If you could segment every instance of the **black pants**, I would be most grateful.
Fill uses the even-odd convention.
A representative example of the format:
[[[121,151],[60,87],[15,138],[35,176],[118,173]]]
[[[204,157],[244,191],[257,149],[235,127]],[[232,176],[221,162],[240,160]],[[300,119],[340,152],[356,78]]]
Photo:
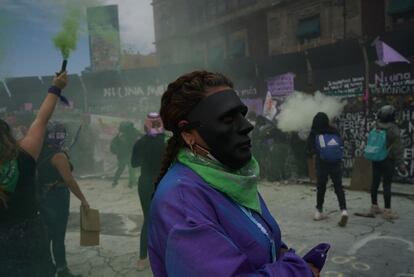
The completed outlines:
[[[132,186],[135,182],[136,181],[135,176],[135,169],[133,168],[132,167],[129,160],[122,159],[118,159],[118,164],[117,169],[114,176],[113,183],[113,184],[117,184],[120,177],[124,171],[126,167],[128,167],[129,181],[129,185]]]
[[[39,217],[37,216],[32,218],[10,223],[4,222],[0,222],[0,276],[27,277],[50,277],[55,276],[55,272],[50,255],[50,249],[47,243],[46,229]]]
[[[147,256],[148,241],[147,234],[149,215],[150,206],[152,195],[154,191],[154,180],[156,179],[151,176],[141,176],[138,183],[138,192],[144,218],[143,224],[141,229],[140,242],[140,259],[145,259]]]
[[[383,184],[384,205],[386,209],[391,209],[391,185],[394,172],[395,160],[386,159],[386,160],[378,162],[372,162],[372,170],[373,176],[372,174],[371,197],[371,201],[373,205],[378,205],[377,199],[378,189],[382,178]]]
[[[316,160],[317,180],[317,204],[316,208],[321,211],[323,208],[324,199],[326,190],[326,186],[328,181],[328,177],[330,176],[334,185],[335,193],[337,197],[340,209],[342,210],[346,209],[346,204],[345,195],[342,184],[342,173],[341,162],[332,162],[334,163],[325,162],[321,160]]]
[[[46,192],[42,200],[41,215],[44,222],[47,227],[49,242],[52,246],[52,251],[55,263],[56,269],[64,268],[67,266],[65,246],[65,237],[69,214],[70,198],[70,194],[69,189],[66,187],[60,187],[54,188]]]

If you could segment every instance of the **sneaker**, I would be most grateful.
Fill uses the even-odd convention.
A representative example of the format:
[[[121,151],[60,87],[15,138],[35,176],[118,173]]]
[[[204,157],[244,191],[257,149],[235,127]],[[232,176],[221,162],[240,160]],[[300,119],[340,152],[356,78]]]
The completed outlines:
[[[148,258],[144,258],[146,259],[139,259],[137,262],[137,269],[138,271],[142,271],[148,268],[150,264],[149,263],[149,262]]]
[[[76,274],[72,273],[66,266],[66,268],[62,270],[58,270],[57,272],[57,276],[60,277],[82,277],[82,275],[80,274]]]
[[[371,214],[374,215],[381,214],[383,211],[377,206],[379,205],[372,205],[370,211]]]
[[[327,218],[327,214],[326,216],[322,211],[316,210],[313,218],[315,220],[313,221],[318,221],[323,220]]]
[[[345,227],[347,223],[348,219],[348,215],[347,210],[342,210],[341,214],[341,218],[339,222],[338,223],[339,226],[341,227]]]
[[[383,213],[382,215],[384,219],[389,220],[393,220],[398,219],[400,218],[397,213],[394,212],[390,209],[384,209]]]

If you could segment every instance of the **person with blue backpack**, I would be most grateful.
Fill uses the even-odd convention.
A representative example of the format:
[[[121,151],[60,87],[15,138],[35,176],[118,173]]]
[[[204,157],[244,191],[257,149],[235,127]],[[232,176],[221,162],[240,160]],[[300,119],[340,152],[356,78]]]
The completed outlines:
[[[328,217],[323,212],[323,207],[328,177],[331,177],[341,212],[341,218],[337,225],[344,227],[347,225],[348,217],[345,195],[342,184],[342,169],[343,147],[343,142],[337,129],[330,125],[330,121],[328,115],[322,112],[318,112],[313,119],[311,131],[308,138],[307,145],[307,150],[309,155],[316,156],[317,190],[317,203],[314,218],[315,221],[326,219]]]
[[[390,105],[385,105],[378,110],[377,115],[377,121],[374,127],[369,134],[367,144],[364,151],[364,157],[372,162],[372,173],[371,198],[371,203],[372,205],[369,214],[371,217],[382,213],[383,218],[390,220],[400,218],[397,214],[391,210],[391,185],[396,165],[401,172],[407,172],[407,171],[403,158],[403,149],[400,137],[400,131],[398,127],[395,123],[396,109]],[[379,208],[377,199],[378,189],[382,179],[383,183],[384,209],[383,211]]]

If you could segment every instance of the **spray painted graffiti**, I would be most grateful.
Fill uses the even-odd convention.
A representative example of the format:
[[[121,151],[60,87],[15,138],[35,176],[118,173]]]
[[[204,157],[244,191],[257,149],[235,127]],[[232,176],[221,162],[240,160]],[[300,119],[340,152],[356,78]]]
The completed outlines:
[[[162,85],[158,85],[160,86],[149,86],[143,87],[139,86],[129,87],[126,86],[122,87],[114,87],[104,88],[102,89],[103,97],[106,98],[117,98],[132,97],[153,96],[160,97],[163,93],[165,90],[166,86]]]
[[[414,81],[410,72],[400,72],[391,74],[387,74],[381,71],[374,75],[375,80],[374,84],[370,84],[370,90],[375,94],[384,94],[393,95],[410,94],[414,93]]]
[[[344,140],[344,162],[343,160],[344,173],[346,176],[350,176],[352,171],[354,157],[359,157],[363,156],[363,151],[365,147],[368,131],[372,128],[375,123],[375,115],[371,114],[365,117],[364,112],[345,112],[340,117],[338,121],[338,126]],[[401,135],[402,145],[404,149],[404,160],[407,166],[409,172],[408,176],[404,176],[399,173],[395,175],[395,180],[397,181],[409,183],[414,183],[414,109],[407,109],[402,111],[397,115],[398,121],[398,125],[401,131]]]

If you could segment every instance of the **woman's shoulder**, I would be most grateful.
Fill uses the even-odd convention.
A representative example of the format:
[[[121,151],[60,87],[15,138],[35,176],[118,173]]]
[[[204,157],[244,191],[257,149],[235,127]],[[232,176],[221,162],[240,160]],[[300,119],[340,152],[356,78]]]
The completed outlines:
[[[182,221],[191,218],[199,222],[214,221],[215,210],[216,208],[215,200],[220,197],[220,193],[209,186],[202,178],[189,168],[180,163],[175,163],[169,170],[159,184],[152,200],[151,207],[151,214],[154,219],[163,220],[167,220],[171,223],[173,220]]]
[[[179,190],[188,188],[192,188],[196,189],[199,188],[200,183],[204,183],[201,177],[188,167],[178,162],[176,162],[167,172],[158,185],[157,192],[167,190],[169,191],[174,190]]]
[[[215,192],[201,177],[188,167],[178,162],[177,161],[169,170],[159,183],[153,199],[154,203],[161,202],[177,203],[179,205],[193,205],[195,199],[200,203],[209,198]]]

